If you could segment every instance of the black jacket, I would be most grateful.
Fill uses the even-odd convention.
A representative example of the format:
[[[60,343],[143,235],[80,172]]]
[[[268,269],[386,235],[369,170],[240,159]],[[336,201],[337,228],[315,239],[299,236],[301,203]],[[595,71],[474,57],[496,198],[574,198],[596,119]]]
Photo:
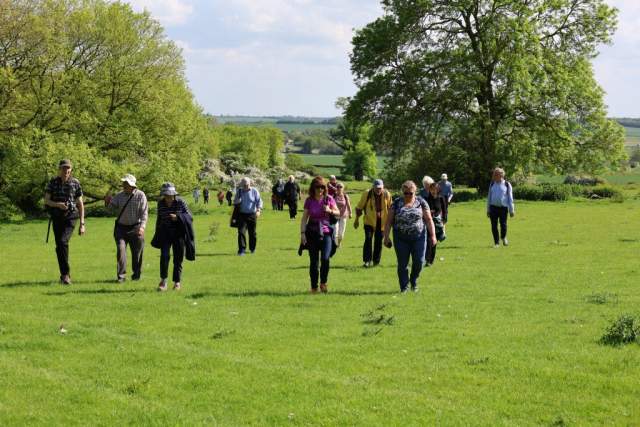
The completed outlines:
[[[193,226],[193,219],[191,215],[183,212],[176,212],[178,224],[178,228],[185,243],[186,251],[185,255],[187,260],[191,261],[195,261],[195,236]],[[152,247],[160,249],[166,237],[167,233],[164,228],[157,228],[154,236],[151,242]]]

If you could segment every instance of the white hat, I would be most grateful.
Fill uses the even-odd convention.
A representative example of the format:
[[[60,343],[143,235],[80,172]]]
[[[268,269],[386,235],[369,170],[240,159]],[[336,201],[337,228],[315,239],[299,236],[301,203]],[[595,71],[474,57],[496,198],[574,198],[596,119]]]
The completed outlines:
[[[132,174],[127,174],[119,181],[123,182],[127,182],[130,186],[135,187],[136,187],[136,180],[135,176],[131,175]]]
[[[444,173],[441,175],[441,179],[448,179],[447,175],[448,174]]]

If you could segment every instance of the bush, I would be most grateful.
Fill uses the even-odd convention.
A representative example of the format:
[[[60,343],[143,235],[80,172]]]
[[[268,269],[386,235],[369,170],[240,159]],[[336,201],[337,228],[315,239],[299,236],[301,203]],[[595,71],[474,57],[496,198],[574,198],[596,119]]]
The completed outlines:
[[[601,197],[606,198],[624,197],[624,193],[623,190],[616,186],[608,185],[597,186],[592,188],[590,192],[592,194],[596,194]]]
[[[513,195],[514,199],[522,200],[537,201],[542,200],[543,194],[543,188],[539,186],[531,185],[520,185],[513,188]]]
[[[564,184],[576,184],[585,186],[589,186],[604,185],[608,183],[602,178],[597,176],[583,175],[576,175],[570,174],[564,179]]]
[[[482,198],[481,197],[477,190],[468,188],[460,188],[456,187],[454,190],[454,194],[452,199],[452,203],[454,202],[456,203],[461,202],[474,201]]]
[[[640,336],[640,321],[631,314],[625,314],[613,322],[613,323],[607,330],[605,334],[600,338],[599,343],[607,345],[616,345],[627,344],[638,340]]]
[[[547,201],[564,201],[568,200],[573,196],[571,188],[567,186],[562,184],[557,185],[543,186],[542,196],[542,200]]]
[[[355,179],[353,175],[343,174],[336,177],[336,179],[340,181],[354,181]]]

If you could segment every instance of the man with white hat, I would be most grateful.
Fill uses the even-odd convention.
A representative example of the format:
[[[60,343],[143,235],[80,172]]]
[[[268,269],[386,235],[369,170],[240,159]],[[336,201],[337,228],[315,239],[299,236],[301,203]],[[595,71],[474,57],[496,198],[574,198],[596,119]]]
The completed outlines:
[[[244,256],[247,247],[246,240],[246,235],[247,229],[249,234],[249,249],[252,254],[256,253],[257,236],[256,232],[257,220],[263,207],[262,199],[258,190],[250,186],[250,180],[247,176],[241,179],[241,187],[236,193],[234,201],[235,209],[238,209],[238,256]]]
[[[362,194],[359,202],[356,208],[356,218],[354,222],[354,228],[358,229],[360,216],[364,214],[364,220],[365,240],[363,250],[363,266],[367,268],[371,267],[371,261],[375,267],[380,263],[382,248],[384,228],[386,222],[388,211],[392,202],[392,198],[389,192],[384,189],[384,185],[382,179],[375,179],[372,188],[367,190]]]
[[[115,195],[107,195],[105,199],[105,206],[108,211],[118,211],[119,215],[115,223],[114,236],[117,248],[117,282],[122,283],[126,281],[126,272],[127,258],[126,245],[130,245],[132,256],[132,267],[133,271],[132,280],[140,280],[145,240],[144,233],[148,217],[148,205],[145,193],[138,189],[136,185],[136,179],[132,174],[127,174],[121,179],[123,190]]]
[[[452,184],[448,181],[448,177],[446,173],[441,174],[441,181],[437,182],[441,190],[439,195],[443,197],[447,204],[447,209],[450,204],[453,194]],[[443,220],[446,225],[448,213],[448,209],[444,210],[443,208]]]

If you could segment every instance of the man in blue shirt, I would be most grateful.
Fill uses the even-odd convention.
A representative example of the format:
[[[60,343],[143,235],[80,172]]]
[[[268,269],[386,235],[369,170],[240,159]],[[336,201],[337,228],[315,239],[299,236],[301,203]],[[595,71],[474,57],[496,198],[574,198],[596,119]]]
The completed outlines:
[[[496,168],[493,173],[493,180],[489,188],[487,207],[487,216],[491,221],[492,231],[494,239],[494,248],[499,248],[499,238],[497,224],[500,220],[500,238],[502,239],[504,246],[508,246],[508,241],[506,237],[507,233],[507,214],[514,218],[514,204],[511,184],[504,179],[504,170],[500,168]]]
[[[439,188],[440,186],[441,191],[439,195],[445,198],[447,205],[447,209],[443,209],[443,213],[442,214],[444,223],[446,224],[448,220],[448,208],[450,204],[453,195],[452,184],[448,181],[448,177],[446,173],[441,174],[441,181],[438,182]]]
[[[234,201],[235,209],[238,209],[238,256],[244,256],[246,249],[246,232],[249,231],[249,248],[252,254],[255,253],[257,241],[256,228],[257,224],[257,220],[263,207],[262,199],[258,190],[250,186],[250,178],[244,177],[241,181],[241,187],[236,193]]]

